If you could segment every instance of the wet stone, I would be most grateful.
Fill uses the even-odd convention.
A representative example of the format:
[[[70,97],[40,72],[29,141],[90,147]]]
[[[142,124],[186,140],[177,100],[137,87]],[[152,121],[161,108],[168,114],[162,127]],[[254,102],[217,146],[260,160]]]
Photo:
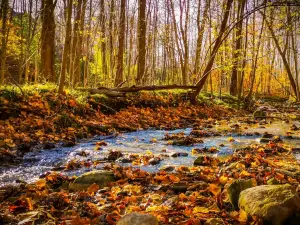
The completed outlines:
[[[158,225],[158,221],[156,217],[150,214],[144,214],[133,212],[135,213],[131,213],[124,216],[118,221],[116,225]]]
[[[156,165],[160,163],[161,159],[156,157],[151,159],[150,158],[149,163],[151,165]]]
[[[300,208],[300,198],[298,194],[291,185],[287,184],[283,185],[263,185],[255,187],[249,188],[241,192],[239,200],[239,208],[246,212],[247,216],[251,217],[255,217],[263,220],[264,224],[283,225],[289,218],[293,217],[294,213],[299,212]]]

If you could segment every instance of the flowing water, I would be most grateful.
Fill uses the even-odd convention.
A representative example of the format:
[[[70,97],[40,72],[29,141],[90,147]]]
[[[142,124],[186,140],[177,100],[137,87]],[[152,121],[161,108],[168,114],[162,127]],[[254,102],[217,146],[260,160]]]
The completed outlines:
[[[291,124],[279,122],[268,124],[263,128],[257,124],[251,126],[247,125],[249,129],[244,129],[239,132],[230,130],[227,121],[223,121],[210,130],[217,131],[222,131],[222,136],[203,138],[203,143],[190,146],[177,146],[169,145],[167,141],[163,140],[165,134],[183,132],[188,135],[192,129],[190,128],[170,131],[160,130],[144,130],[121,134],[116,137],[104,139],[108,146],[103,146],[101,150],[96,150],[96,142],[105,137],[96,137],[93,139],[83,141],[75,146],[70,148],[59,148],[28,153],[24,156],[24,161],[21,165],[3,168],[0,167],[0,187],[18,181],[32,182],[38,179],[41,174],[63,165],[72,160],[81,161],[104,161],[96,165],[93,169],[101,168],[108,163],[103,160],[110,150],[120,150],[124,155],[135,154],[139,154],[170,155],[175,152],[188,153],[188,157],[164,157],[162,161],[157,165],[153,166],[149,165],[147,166],[139,165],[141,169],[151,172],[159,170],[160,167],[168,165],[177,166],[182,165],[191,166],[197,155],[192,154],[191,151],[193,148],[212,147],[216,147],[220,150],[216,156],[221,157],[231,154],[236,149],[255,143],[259,143],[260,139],[260,135],[247,135],[247,133],[259,132],[261,135],[265,132],[276,135],[280,135],[286,144],[296,147],[300,147],[300,137],[299,132],[295,132],[292,138],[286,136],[286,132],[288,131]],[[90,166],[70,171],[63,170],[58,172],[68,175],[78,175],[92,169]],[[235,141],[231,142],[227,139],[232,136]],[[295,156],[300,160],[300,155]],[[122,164],[125,166],[132,164]],[[82,151],[85,153],[83,157]],[[221,143],[223,147],[220,147]]]

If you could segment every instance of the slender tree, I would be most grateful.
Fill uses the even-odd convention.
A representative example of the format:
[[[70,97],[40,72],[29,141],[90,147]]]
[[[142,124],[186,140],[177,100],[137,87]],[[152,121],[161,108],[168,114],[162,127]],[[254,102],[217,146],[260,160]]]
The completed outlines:
[[[57,1],[58,0],[42,0],[41,11],[42,28],[41,35],[41,72],[44,79],[51,82],[55,82],[56,79],[55,74],[54,67],[55,45],[55,25],[54,12]]]
[[[61,66],[60,78],[59,85],[59,93],[63,93],[64,86],[65,82],[67,65],[67,58],[69,54],[70,50],[71,40],[71,32],[72,28],[71,24],[72,12],[73,4],[73,0],[68,0],[67,3],[67,14],[66,29],[66,33],[64,46],[63,55]]]
[[[138,65],[137,80],[137,84],[140,85],[145,81],[145,76],[146,56],[146,24],[147,26],[146,19],[146,0],[139,0],[139,7],[138,26]]]
[[[126,0],[121,0],[120,16],[119,23],[120,28],[119,35],[119,46],[117,64],[117,68],[115,80],[115,86],[119,86],[123,81],[123,60],[125,44],[125,37],[126,15]]]

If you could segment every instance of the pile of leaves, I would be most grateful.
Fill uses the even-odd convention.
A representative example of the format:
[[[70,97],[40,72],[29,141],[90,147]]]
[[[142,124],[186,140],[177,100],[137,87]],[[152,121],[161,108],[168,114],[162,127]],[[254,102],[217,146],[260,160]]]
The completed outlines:
[[[290,183],[300,194],[300,166],[288,148],[283,148],[281,144],[271,142],[265,145],[252,145],[246,148],[237,150],[233,155],[224,160],[211,160],[201,166],[178,166],[174,172],[161,171],[153,173],[149,173],[134,167],[123,167],[113,164],[106,166],[105,170],[113,171],[118,180],[107,187],[100,189],[97,184],[92,184],[87,190],[74,192],[69,190],[69,184],[75,179],[56,173],[47,173],[39,180],[32,184],[22,184],[18,187],[13,187],[2,190],[2,202],[0,206],[0,224],[69,224],[73,225],[104,224],[114,225],[123,215],[133,212],[149,213],[157,217],[160,224],[176,224],[193,225],[202,224],[213,217],[223,224],[258,224],[262,222],[257,218],[248,219],[243,211],[239,211],[230,204],[227,191],[227,186],[238,179],[253,179],[259,185],[265,184],[272,179],[279,184]]]

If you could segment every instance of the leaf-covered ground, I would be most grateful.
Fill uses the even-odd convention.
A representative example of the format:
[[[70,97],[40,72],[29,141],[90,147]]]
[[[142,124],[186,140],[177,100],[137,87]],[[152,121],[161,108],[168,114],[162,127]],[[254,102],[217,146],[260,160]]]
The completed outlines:
[[[239,179],[250,180],[255,185],[275,183],[280,184],[291,184],[300,195],[300,166],[292,153],[300,149],[287,147],[279,137],[268,138],[267,144],[254,144],[242,149],[235,150],[234,154],[222,159],[202,154],[215,153],[217,149],[194,149],[192,154],[199,154],[200,159],[191,166],[180,166],[173,170],[163,170],[151,173],[132,167],[122,167],[114,163],[114,158],[104,169],[112,172],[118,180],[101,189],[98,184],[91,184],[86,190],[72,191],[70,187],[76,177],[62,175],[58,172],[50,172],[41,175],[40,179],[34,183],[29,184],[21,182],[18,186],[8,186],[0,189],[0,224],[26,224],[97,225],[114,225],[124,215],[133,212],[152,214],[158,219],[159,224],[196,225],[208,223],[212,219],[220,224],[262,224],[261,219],[256,217],[248,218],[243,210],[236,208],[230,203],[227,191],[228,186]],[[80,101],[72,94],[58,95],[52,90],[44,93],[36,92],[24,96],[2,93],[0,99],[1,116],[0,125],[0,158],[2,164],[17,163],[17,157],[35,149],[52,148],[58,145],[71,146],[79,139],[93,135],[106,134],[141,129],[156,128],[173,129],[178,128],[195,127],[191,134],[194,138],[182,135],[166,135],[165,139],[176,145],[188,145],[201,141],[197,138],[215,134],[200,129],[212,126],[214,120],[205,118],[221,118],[236,115],[236,111],[202,103],[195,106],[181,100],[181,95],[156,95],[152,93],[133,95],[122,101],[115,99],[111,105],[95,96],[86,96],[84,101]],[[133,167],[137,161],[148,165],[154,157],[145,152],[132,162]],[[72,170],[80,166],[94,168],[90,163],[77,165],[75,162],[64,165],[66,170]],[[98,146],[105,145],[105,142],[99,142]],[[299,221],[299,215],[292,220]],[[237,125],[231,129],[240,129]],[[235,141],[232,137],[229,141]]]
[[[77,140],[95,135],[103,135],[123,131],[131,131],[139,129],[157,128],[172,129],[186,127],[197,121],[209,117],[221,117],[229,113],[229,110],[218,106],[209,107],[204,103],[194,106],[181,99],[180,95],[167,94],[159,95],[151,92],[138,94],[134,94],[124,99],[107,99],[97,96],[85,96],[81,98],[73,94],[58,95],[55,90],[37,91],[32,91],[24,96],[8,90],[0,90],[0,162],[13,163],[17,160],[16,156],[21,156],[25,153],[36,149],[49,148],[55,147],[55,143],[61,143],[65,146],[70,146],[75,144]]]
[[[231,156],[225,160],[221,160],[206,155],[200,166],[179,167],[173,172],[162,171],[154,173],[149,173],[133,167],[122,167],[112,164],[104,169],[114,172],[118,180],[107,187],[100,189],[98,185],[92,184],[87,190],[74,192],[69,190],[69,184],[74,181],[74,177],[67,177],[55,172],[48,173],[42,176],[40,180],[32,184],[21,184],[17,187],[6,188],[2,193],[3,198],[0,207],[0,220],[4,224],[48,224],[115,224],[122,216],[131,212],[149,213],[155,215],[161,224],[201,224],[211,218],[217,218],[224,224],[262,224],[258,217],[247,220],[244,212],[236,209],[230,204],[226,188],[229,184],[238,179],[251,179],[258,185],[266,184],[271,181],[280,184],[290,183],[300,193],[299,183],[300,179],[300,167],[289,149],[283,147],[281,143],[271,142],[265,145],[254,145],[238,150]]]

